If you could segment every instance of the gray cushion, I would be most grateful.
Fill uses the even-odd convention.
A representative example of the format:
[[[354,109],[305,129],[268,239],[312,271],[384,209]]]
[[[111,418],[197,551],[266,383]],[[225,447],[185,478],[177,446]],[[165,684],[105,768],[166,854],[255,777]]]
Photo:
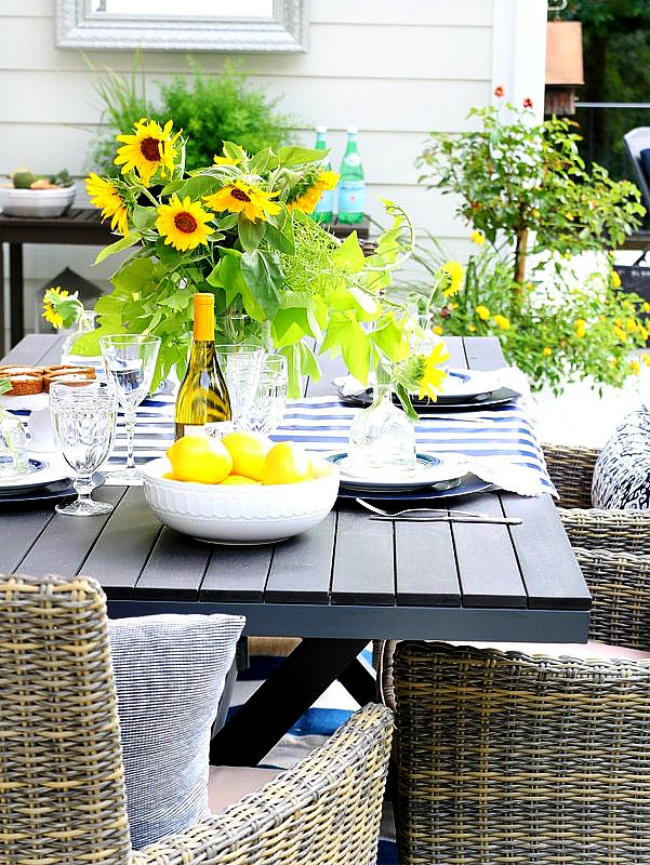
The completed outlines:
[[[236,645],[244,624],[243,617],[219,615],[160,615],[111,621],[109,634],[117,693],[126,782],[128,812],[132,843],[136,850],[165,836],[182,831],[209,815],[208,798],[209,751],[211,728],[223,690],[226,675],[234,660]]]
[[[638,410],[628,415],[618,427],[601,452],[595,465],[592,486],[592,504],[595,508],[640,510],[650,508],[650,413],[644,410]]]

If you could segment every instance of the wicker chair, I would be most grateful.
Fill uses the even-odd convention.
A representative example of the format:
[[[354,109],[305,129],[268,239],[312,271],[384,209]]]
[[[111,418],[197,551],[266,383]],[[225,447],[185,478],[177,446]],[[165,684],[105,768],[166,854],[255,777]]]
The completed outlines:
[[[98,584],[90,579],[0,577],[0,862],[10,865],[156,865],[295,865],[299,863],[336,863],[340,865],[374,865],[392,729],[392,715],[385,707],[370,705],[357,712],[321,749],[259,790],[193,828],[134,853],[129,839],[116,701],[108,644],[105,598]]]
[[[591,487],[595,463],[599,454],[599,450],[580,447],[551,445],[547,444],[543,448],[548,469],[559,495],[559,514],[572,545],[579,548],[596,549],[606,549],[640,555],[650,554],[650,511],[616,510],[604,510],[591,508]]]
[[[382,679],[385,703],[396,708],[395,795],[400,865],[551,865],[639,865],[650,862],[650,661],[561,659],[438,643],[390,642],[384,649]],[[650,649],[650,559],[603,552],[576,552],[595,599],[591,638],[628,647]]]

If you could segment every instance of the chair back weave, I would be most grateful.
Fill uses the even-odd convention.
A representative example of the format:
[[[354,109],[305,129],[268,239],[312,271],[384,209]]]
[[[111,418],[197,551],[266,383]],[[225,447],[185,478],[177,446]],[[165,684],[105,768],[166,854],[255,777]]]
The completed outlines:
[[[123,865],[129,861],[131,849],[125,799],[119,727],[108,642],[105,598],[97,582],[88,578],[0,576],[0,862],[12,865],[65,865]]]

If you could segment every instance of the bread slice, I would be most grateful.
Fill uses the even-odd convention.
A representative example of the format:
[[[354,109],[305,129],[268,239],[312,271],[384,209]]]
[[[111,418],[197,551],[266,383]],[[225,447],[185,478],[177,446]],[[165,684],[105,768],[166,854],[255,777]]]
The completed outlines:
[[[49,393],[51,386],[55,384],[64,384],[68,386],[83,386],[89,384],[94,381],[96,377],[92,369],[92,375],[87,372],[78,373],[68,372],[64,372],[54,375],[45,375],[43,378],[45,391]]]
[[[94,367],[88,366],[61,365],[59,366],[52,366],[44,368],[44,374],[45,376],[53,379],[62,375],[75,374],[84,374],[94,379],[96,376],[96,371]]]
[[[38,377],[43,375],[44,369],[41,367],[17,366],[6,365],[4,366],[0,366],[0,378],[10,378],[14,376],[25,376]]]
[[[26,375],[16,375],[7,377],[13,388],[4,394],[10,396],[21,396],[38,394],[43,391],[44,381],[43,376]]]

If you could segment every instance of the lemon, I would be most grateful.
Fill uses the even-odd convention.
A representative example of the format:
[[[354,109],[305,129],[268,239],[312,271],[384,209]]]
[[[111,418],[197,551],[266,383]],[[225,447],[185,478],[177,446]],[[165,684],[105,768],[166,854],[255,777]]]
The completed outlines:
[[[307,480],[312,477],[312,468],[311,459],[305,451],[293,442],[281,442],[273,446],[269,451],[266,457],[262,478],[263,484],[270,485],[295,483]]]
[[[249,432],[233,432],[223,436],[221,441],[233,458],[234,466],[232,470],[233,474],[240,475],[261,482],[265,460],[272,443],[268,438]]]
[[[229,475],[233,467],[233,460],[229,452],[220,441],[198,436],[186,436],[177,440],[167,451],[167,455],[171,463],[174,479],[189,482],[196,482],[208,484],[218,484]]]
[[[236,474],[231,474],[221,482],[221,485],[260,485],[260,481],[255,480],[251,478]]]

